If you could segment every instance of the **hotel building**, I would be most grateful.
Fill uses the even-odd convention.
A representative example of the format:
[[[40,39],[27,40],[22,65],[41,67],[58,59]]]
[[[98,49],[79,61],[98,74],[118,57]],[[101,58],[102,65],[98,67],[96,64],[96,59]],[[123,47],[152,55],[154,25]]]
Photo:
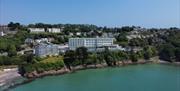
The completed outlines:
[[[116,50],[120,48],[118,45],[113,44],[114,38],[70,38],[69,41],[69,49],[72,50],[76,50],[76,48],[81,47],[85,47],[89,50],[87,51],[100,51],[104,50],[104,48],[105,46],[109,48],[111,50]]]

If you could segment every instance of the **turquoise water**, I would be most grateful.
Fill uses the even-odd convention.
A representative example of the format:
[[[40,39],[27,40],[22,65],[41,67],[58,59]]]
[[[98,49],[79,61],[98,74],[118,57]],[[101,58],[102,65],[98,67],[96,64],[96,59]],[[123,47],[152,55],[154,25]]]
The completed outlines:
[[[93,69],[89,70],[77,71],[79,72],[64,75],[56,76],[50,76],[39,79],[36,80],[30,83],[26,84],[20,86],[10,90],[11,91],[180,91],[180,67],[167,65],[149,64],[145,65],[134,65],[116,68]]]

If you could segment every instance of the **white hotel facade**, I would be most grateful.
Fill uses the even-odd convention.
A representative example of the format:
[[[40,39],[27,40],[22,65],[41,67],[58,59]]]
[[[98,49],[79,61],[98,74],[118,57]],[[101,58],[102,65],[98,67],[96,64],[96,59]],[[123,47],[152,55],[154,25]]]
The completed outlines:
[[[45,29],[43,28],[27,28],[29,29],[31,33],[36,33],[45,32]]]
[[[74,50],[79,47],[85,47],[89,50],[87,51],[102,51],[104,48],[105,45],[107,47],[111,50],[116,50],[120,48],[118,45],[113,44],[114,38],[71,38],[70,37],[69,42],[68,46],[69,44],[69,49],[72,50]]]
[[[44,32],[57,33],[61,33],[62,29],[60,28],[46,28],[48,29],[42,28],[27,28],[29,29],[31,33],[40,33]]]

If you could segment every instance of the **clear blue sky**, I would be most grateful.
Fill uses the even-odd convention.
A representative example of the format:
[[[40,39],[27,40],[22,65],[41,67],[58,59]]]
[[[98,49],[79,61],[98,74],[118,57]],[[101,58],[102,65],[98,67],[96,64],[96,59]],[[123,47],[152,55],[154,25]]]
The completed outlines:
[[[100,26],[104,26],[113,27],[117,26],[119,27],[127,25],[130,26],[132,25],[146,27],[150,28],[151,27],[163,28],[172,27],[180,27],[180,0],[0,0],[0,24],[6,24],[10,22],[10,21],[19,22],[23,24],[37,23],[39,22],[55,24],[58,23],[85,24],[94,24]]]

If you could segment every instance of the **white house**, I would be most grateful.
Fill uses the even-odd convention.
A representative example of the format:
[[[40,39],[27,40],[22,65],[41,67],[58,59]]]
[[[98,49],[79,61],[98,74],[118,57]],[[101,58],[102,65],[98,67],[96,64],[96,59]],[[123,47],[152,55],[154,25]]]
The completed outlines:
[[[43,28],[28,28],[32,34],[33,33],[45,32],[45,29]]]
[[[77,32],[76,35],[79,36],[81,35],[81,32]]]
[[[0,34],[0,36],[4,36],[5,35],[3,31],[1,31]]]
[[[48,38],[42,38],[38,39],[35,39],[35,42],[38,43],[44,42],[47,43],[49,42]]]
[[[60,33],[62,30],[59,28],[47,28],[47,31],[53,33]]]

